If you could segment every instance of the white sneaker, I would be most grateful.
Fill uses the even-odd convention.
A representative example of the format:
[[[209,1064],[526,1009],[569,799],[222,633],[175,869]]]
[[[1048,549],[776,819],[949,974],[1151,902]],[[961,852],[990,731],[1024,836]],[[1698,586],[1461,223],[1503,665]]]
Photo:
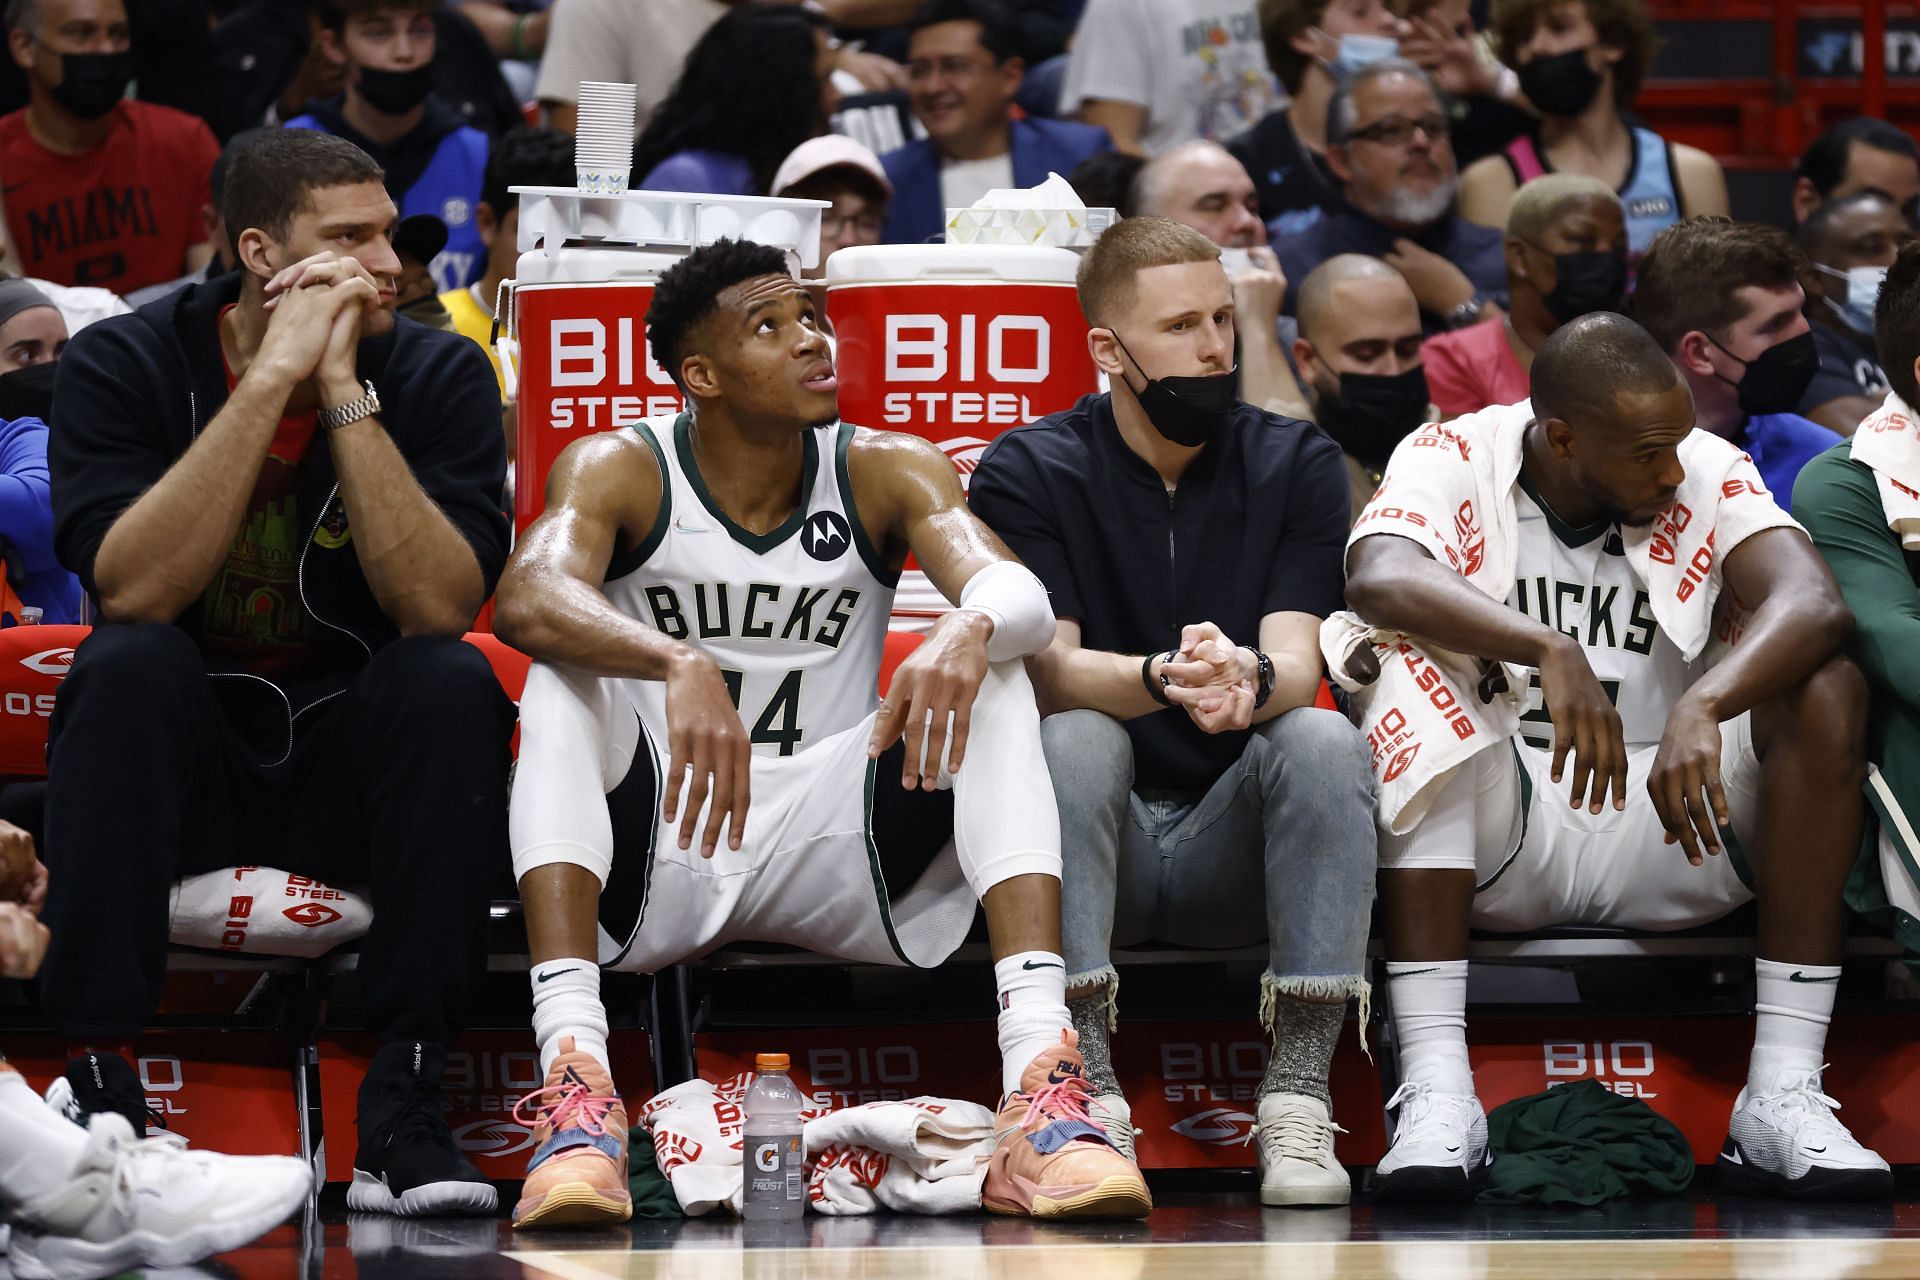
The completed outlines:
[[[1331,1121],[1328,1106],[1320,1100],[1302,1095],[1273,1093],[1259,1099],[1256,1129],[1249,1137],[1258,1141],[1257,1155],[1261,1204],[1271,1206],[1337,1206],[1351,1201],[1351,1179],[1334,1154],[1334,1134],[1345,1131]]]
[[[10,1261],[15,1280],[90,1280],[139,1266],[178,1267],[245,1245],[290,1216],[307,1199],[312,1175],[304,1161],[287,1157],[237,1157],[187,1149],[184,1140],[171,1135],[136,1141],[124,1116],[105,1112],[90,1119],[88,1143],[71,1182],[60,1190],[15,1211]]]
[[[1086,1100],[1089,1119],[1105,1133],[1112,1146],[1129,1160],[1137,1164],[1136,1137],[1139,1132],[1133,1124],[1130,1107],[1123,1095],[1116,1093],[1095,1094]]]
[[[1371,1184],[1375,1200],[1464,1201],[1472,1197],[1476,1178],[1491,1161],[1488,1149],[1487,1116],[1474,1094],[1440,1094],[1423,1082],[1404,1082],[1386,1104],[1389,1111],[1399,1110],[1392,1147],[1376,1166]]]
[[[1840,1105],[1821,1091],[1821,1070],[1780,1076],[1774,1092],[1753,1097],[1743,1088],[1729,1124],[1729,1136],[1716,1162],[1722,1187],[1739,1193],[1825,1200],[1891,1200],[1894,1183],[1888,1163],[1880,1155],[1861,1145],[1833,1113]]]

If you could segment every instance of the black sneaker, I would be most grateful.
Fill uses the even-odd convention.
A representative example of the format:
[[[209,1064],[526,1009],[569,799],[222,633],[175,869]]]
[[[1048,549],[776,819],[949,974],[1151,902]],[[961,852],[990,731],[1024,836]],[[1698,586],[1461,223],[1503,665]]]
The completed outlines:
[[[70,1059],[64,1075],[53,1082],[46,1092],[47,1105],[84,1129],[94,1114],[115,1113],[125,1117],[136,1136],[145,1136],[151,1127],[165,1129],[164,1119],[149,1109],[144,1087],[135,1068],[116,1053],[90,1051]]]
[[[373,1060],[358,1095],[359,1146],[348,1202],[349,1209],[411,1217],[497,1213],[497,1190],[459,1150],[446,1123],[440,1085],[447,1055],[440,1045],[402,1041],[380,1047]]]

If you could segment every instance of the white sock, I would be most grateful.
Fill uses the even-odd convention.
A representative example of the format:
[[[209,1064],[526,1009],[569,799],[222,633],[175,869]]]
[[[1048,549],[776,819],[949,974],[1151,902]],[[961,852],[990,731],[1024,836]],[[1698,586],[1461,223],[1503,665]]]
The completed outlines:
[[[1040,1053],[1060,1044],[1062,1031],[1071,1026],[1071,1017],[1065,1003],[1066,975],[1062,956],[1051,952],[1029,951],[1004,958],[994,964],[998,996],[998,1041],[1002,1056],[1002,1095],[1019,1090],[1022,1073]]]
[[[564,1037],[572,1037],[577,1051],[590,1054],[611,1074],[607,1015],[600,996],[600,971],[595,960],[567,958],[534,965],[529,975],[533,998],[533,1029],[539,1049],[543,1081],[560,1052],[559,1041]]]
[[[1776,1092],[1782,1073],[1819,1071],[1841,970],[1840,966],[1795,965],[1759,958],[1755,962],[1757,985],[1756,1035],[1747,1084],[1749,1095]]]
[[[17,1072],[0,1066],[0,1205],[16,1206],[58,1191],[70,1182],[88,1141],[87,1131],[50,1109]]]
[[[1387,969],[1393,1020],[1401,1061],[1401,1080],[1426,1082],[1437,1093],[1472,1095],[1474,1087],[1467,1047],[1465,1009],[1468,966],[1467,960],[1427,962],[1387,962]]]

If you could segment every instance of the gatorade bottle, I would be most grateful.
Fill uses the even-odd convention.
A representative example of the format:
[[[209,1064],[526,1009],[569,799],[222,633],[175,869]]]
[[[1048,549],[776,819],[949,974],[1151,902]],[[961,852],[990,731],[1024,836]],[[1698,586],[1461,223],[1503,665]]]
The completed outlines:
[[[798,1221],[802,1216],[805,1200],[805,1182],[801,1111],[802,1099],[791,1078],[788,1054],[759,1054],[756,1059],[756,1078],[746,1097],[743,1145],[744,1182],[743,1217],[753,1221]]]

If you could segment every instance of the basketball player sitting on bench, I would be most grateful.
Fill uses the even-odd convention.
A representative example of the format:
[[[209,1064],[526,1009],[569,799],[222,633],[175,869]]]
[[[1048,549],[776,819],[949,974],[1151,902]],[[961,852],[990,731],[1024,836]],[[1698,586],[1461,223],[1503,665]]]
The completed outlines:
[[[1433,778],[1431,804],[1405,834],[1391,835],[1390,781],[1464,736],[1452,720],[1401,753],[1383,752],[1381,891],[1393,1019],[1402,1061],[1394,1143],[1374,1174],[1377,1197],[1462,1198],[1487,1158],[1487,1119],[1475,1095],[1464,1032],[1468,927],[1515,933],[1568,923],[1670,931],[1704,924],[1758,896],[1757,1024],[1753,1056],[1718,1163],[1723,1188],[1799,1197],[1888,1198],[1893,1187],[1887,1163],[1853,1139],[1822,1092],[1822,1051],[1840,970],[1846,919],[1841,893],[1862,834],[1866,692],[1860,673],[1836,653],[1853,624],[1832,577],[1803,531],[1775,505],[1747,456],[1694,424],[1693,399],[1657,342],[1627,318],[1603,311],[1562,326],[1540,349],[1532,369],[1533,400],[1425,428],[1401,444],[1349,543],[1347,601],[1363,623],[1404,636],[1413,649],[1381,652],[1384,688],[1398,663],[1449,651],[1538,673],[1517,733]],[[1404,699],[1406,721],[1420,714],[1419,695]]]
[[[989,1210],[1042,1217],[1143,1215],[1151,1206],[1143,1179],[1087,1116],[1082,1064],[1065,1005],[1059,910],[1060,830],[1023,658],[1048,644],[1055,629],[1045,590],[967,510],[952,463],[923,440],[839,424],[833,364],[809,294],[774,248],[724,240],[691,254],[661,278],[647,320],[652,349],[686,395],[688,412],[577,441],[558,459],[548,484],[546,512],[524,538],[498,594],[498,633],[535,659],[522,703],[522,741],[509,828],[531,945],[534,1024],[547,1085],[534,1099],[537,1147],[514,1222],[523,1229],[627,1219],[626,1112],[611,1088],[598,966],[653,972],[736,940],[784,941],[864,963],[937,965],[955,949],[984,902],[995,962],[1004,1102],[983,1195]],[[896,671],[884,705],[875,692],[894,586],[909,550],[956,608]]]

